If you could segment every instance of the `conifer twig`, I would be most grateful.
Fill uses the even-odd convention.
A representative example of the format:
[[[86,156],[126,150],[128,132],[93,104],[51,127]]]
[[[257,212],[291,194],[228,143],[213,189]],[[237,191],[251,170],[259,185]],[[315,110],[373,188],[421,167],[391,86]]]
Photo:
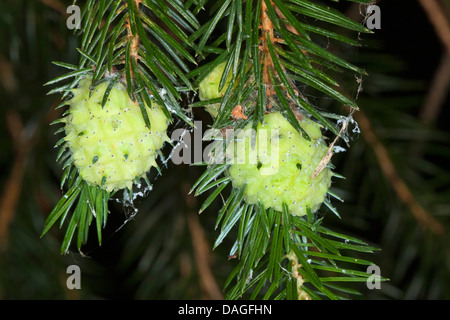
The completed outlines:
[[[275,94],[270,77],[269,70],[270,69],[274,70],[274,65],[269,50],[267,39],[267,37],[272,44],[275,44],[274,27],[272,22],[267,14],[267,6],[264,0],[261,0],[261,28],[262,32],[261,39],[262,43],[260,48],[263,60],[263,71],[262,76],[263,78],[263,82],[266,87],[266,97],[269,98]],[[270,103],[267,105],[268,109],[271,109],[271,105]]]
[[[444,227],[428,212],[418,203],[407,185],[399,175],[386,149],[379,140],[376,134],[373,130],[370,121],[361,110],[355,113],[355,117],[366,141],[372,148],[380,166],[384,174],[391,184],[401,201],[408,207],[415,218],[420,225],[436,234],[444,234]]]
[[[448,53],[450,53],[450,26],[449,22],[444,13],[442,8],[436,0],[419,0],[419,2],[428,16],[430,22],[434,27],[437,34],[440,39],[445,47]]]
[[[434,27],[436,34],[440,39],[446,50],[444,54],[441,62],[437,70],[423,109],[421,116],[425,123],[430,123],[437,117],[441,104],[447,93],[450,82],[449,72],[450,66],[450,24],[442,8],[436,0],[418,0],[427,15],[430,22]]]
[[[424,123],[428,124],[434,122],[437,118],[441,109],[443,103],[448,93],[450,85],[450,52],[443,55],[440,64],[437,69],[434,76],[421,112],[421,118]]]
[[[311,300],[311,298],[309,294],[304,290],[302,288],[305,281],[299,271],[299,270],[302,266],[301,265],[298,261],[298,257],[296,255],[292,250],[287,256],[287,257],[290,261],[292,266],[292,277],[296,280],[297,288],[298,300]]]
[[[188,207],[187,219],[189,228],[191,235],[195,259],[199,274],[201,287],[209,299],[218,300],[224,298],[211,270],[209,263],[210,259],[210,249],[203,229],[200,224],[198,217],[195,213],[196,203],[196,199],[193,195],[189,195],[186,191],[186,203]],[[185,190],[189,190],[189,185],[185,185]]]

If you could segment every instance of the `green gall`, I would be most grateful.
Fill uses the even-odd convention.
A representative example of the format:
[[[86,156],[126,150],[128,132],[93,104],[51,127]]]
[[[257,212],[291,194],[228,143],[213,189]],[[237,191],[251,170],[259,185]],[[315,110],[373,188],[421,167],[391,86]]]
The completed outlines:
[[[154,103],[146,108],[151,124],[150,128],[146,127],[139,105],[130,99],[124,86],[120,82],[114,85],[103,108],[102,102],[108,83],[103,83],[94,88],[90,96],[90,89],[92,79],[88,77],[81,80],[78,88],[72,90],[73,98],[68,101],[69,107],[69,113],[62,120],[65,124],[66,142],[70,149],[74,163],[83,179],[90,184],[99,186],[108,191],[113,191],[125,188],[131,189],[136,177],[143,177],[152,167],[156,167],[156,153],[168,139],[166,132],[168,125],[168,120],[161,107]]]
[[[222,62],[213,69],[199,84],[199,97],[201,101],[208,100],[223,97],[227,89],[232,78],[232,74],[230,71],[227,77],[225,84],[220,92],[219,87],[220,81],[226,65],[226,62]],[[205,106],[206,110],[212,115],[210,116],[216,117],[218,113],[219,103],[216,103]]]
[[[285,118],[280,112],[265,114],[263,123],[258,124],[257,130],[251,130],[251,123],[243,130],[236,134],[236,138],[227,145],[227,159],[232,158],[232,163],[227,173],[235,188],[245,187],[244,196],[247,203],[252,204],[262,203],[266,209],[271,208],[281,212],[285,203],[291,214],[301,216],[307,214],[307,207],[314,213],[323,202],[331,184],[332,171],[328,167],[324,168],[318,176],[312,179],[312,174],[327,152],[328,147],[323,139],[320,124],[306,118],[298,123],[309,136],[309,140],[296,130]]]
[[[223,87],[219,92],[219,85],[226,66],[226,62],[222,62],[215,67],[199,84],[199,97],[201,101],[215,99],[223,97],[228,88],[233,77],[231,70],[228,74]],[[213,103],[205,106],[206,111],[210,113],[213,118],[217,117],[220,105],[220,103]],[[246,63],[246,71],[248,71],[252,65],[251,63]]]

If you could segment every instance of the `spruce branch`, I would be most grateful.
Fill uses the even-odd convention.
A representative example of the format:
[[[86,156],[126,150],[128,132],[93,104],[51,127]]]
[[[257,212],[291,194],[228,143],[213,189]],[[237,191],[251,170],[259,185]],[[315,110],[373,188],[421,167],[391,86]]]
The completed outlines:
[[[78,65],[59,63],[70,71],[46,84],[51,85],[63,81],[67,83],[50,92],[61,92],[66,99],[83,78],[92,77],[91,90],[102,83],[109,82],[101,103],[104,108],[116,82],[123,83],[130,98],[139,106],[146,125],[150,128],[151,120],[146,108],[154,101],[162,106],[167,117],[173,120],[172,115],[192,124],[180,105],[183,92],[193,92],[216,67],[224,67],[217,86],[220,96],[196,105],[201,107],[216,102],[213,127],[223,131],[227,128],[243,128],[250,124],[255,129],[271,112],[279,112],[304,139],[311,141],[311,136],[300,123],[313,118],[336,136],[327,153],[310,179],[316,179],[325,167],[330,171],[332,150],[338,138],[345,138],[345,125],[339,130],[334,120],[347,118],[322,111],[307,99],[299,86],[309,87],[355,110],[357,103],[338,92],[339,82],[322,70],[349,70],[363,75],[363,70],[330,53],[312,40],[310,33],[342,42],[355,44],[351,40],[324,29],[300,22],[299,16],[311,17],[327,24],[336,25],[357,32],[371,32],[337,11],[308,0],[225,0],[211,4],[209,20],[202,24],[196,20],[196,14],[208,1],[182,3],[171,1],[118,0],[109,2],[87,1],[83,18],[85,23],[81,35],[80,60]],[[297,298],[302,297],[340,299],[340,293],[350,291],[333,284],[345,281],[366,281],[368,275],[350,266],[369,262],[348,257],[344,252],[371,252],[375,249],[364,243],[322,228],[322,218],[308,206],[306,216],[295,216],[284,203],[282,210],[266,207],[263,202],[247,203],[245,184],[241,187],[233,187],[217,217],[216,226],[220,231],[213,248],[217,248],[238,227],[237,238],[228,255],[239,260],[227,282],[228,298],[234,299],[244,296],[252,289],[250,298]],[[95,217],[99,244],[108,213],[108,200],[118,195],[89,184],[81,178],[74,166],[74,160],[66,143],[61,139],[56,145],[61,148],[58,158],[64,170],[62,185],[66,185],[68,190],[47,219],[43,235],[60,219],[60,225],[68,224],[61,251],[67,252],[77,229],[77,250],[87,241],[88,228]],[[205,172],[192,187],[196,196],[212,191],[201,207],[202,212],[230,185],[229,164],[207,165]],[[227,28],[222,36],[212,39],[221,23]],[[126,199],[133,199],[133,189],[124,189]],[[325,199],[325,205],[337,214],[329,200]],[[329,196],[338,197],[330,191]],[[193,13],[189,8],[195,5]]]
[[[272,87],[271,78],[269,72],[270,68],[273,72],[274,66],[270,52],[268,43],[270,42],[272,46],[275,42],[274,29],[273,24],[268,15],[267,12],[268,9],[265,1],[261,1],[261,22],[260,26],[261,30],[261,57],[260,61],[262,62],[263,67],[262,74],[262,78],[263,84],[266,89],[266,99],[270,99],[275,93],[274,89]],[[269,104],[266,109],[271,109],[273,105]],[[273,5],[273,0],[271,4]]]
[[[419,225],[425,229],[429,230],[435,234],[439,235],[443,235],[445,231],[444,226],[431,215],[415,198],[409,187],[399,175],[385,146],[383,145],[373,129],[369,119],[362,111],[355,117],[360,125],[364,137],[367,142],[372,147],[378,162],[384,174],[403,203],[407,206]]]
[[[435,0],[419,0],[419,2],[423,8],[433,26],[443,45],[445,46],[447,53],[450,53],[450,23],[448,17],[445,16],[445,12],[440,4]]]
[[[287,212],[282,212],[280,229],[275,233],[276,219],[269,214],[256,216],[257,206],[238,206],[243,209],[227,219],[227,213],[235,207],[229,198],[232,182],[222,173],[201,185],[198,203],[203,215],[199,217],[208,237],[226,233],[216,248],[209,268],[218,283],[253,250],[264,247],[269,250],[249,273],[243,290],[236,286],[242,268],[235,268],[228,281],[227,296],[276,299],[298,299],[298,285],[312,299],[329,298],[312,284],[318,282],[306,265],[312,266],[323,285],[338,296],[353,297],[361,286],[366,299],[445,299],[449,297],[448,242],[445,232],[437,235],[410,213],[411,198],[442,226],[448,229],[450,175],[445,164],[450,160],[448,129],[444,117],[428,124],[416,114],[424,102],[424,95],[445,86],[445,81],[435,86],[419,73],[418,69],[432,70],[441,55],[439,41],[446,28],[437,28],[439,38],[434,38],[433,30],[420,30],[430,16],[432,25],[439,21],[438,14],[449,8],[450,1],[430,15],[421,15],[421,2],[407,7],[408,14],[420,14],[407,32],[429,35],[420,50],[415,50],[413,41],[402,47],[397,36],[369,37],[371,44],[362,50],[357,48],[366,36],[319,19],[323,15],[311,7],[302,10],[292,1],[282,0],[295,19],[273,2],[276,17],[316,70],[310,73],[276,30],[273,48],[295,89],[340,131],[344,120],[349,120],[349,132],[339,137],[324,127],[328,145],[336,139],[336,146],[349,143],[346,154],[334,155],[328,165],[336,165],[334,178],[346,178],[332,185],[322,209],[303,218],[317,235],[311,235],[306,227],[289,228],[298,222]],[[77,88],[77,79],[87,75],[108,83],[108,90],[126,80],[125,69],[130,67],[132,83],[145,85],[150,95],[164,87],[146,64],[156,60],[143,61],[140,51],[145,51],[139,32],[138,59],[125,64],[129,17],[127,2],[93,1],[82,9],[82,21],[98,27],[78,29],[74,38],[65,23],[67,6],[60,0],[19,1],[0,1],[0,20],[4,31],[1,35],[0,70],[4,107],[3,162],[5,174],[0,207],[0,238],[9,238],[0,258],[0,294],[2,298],[75,299],[83,298],[192,299],[210,297],[202,294],[201,281],[207,280],[198,271],[195,249],[200,249],[197,257],[209,255],[194,237],[201,228],[188,228],[188,217],[195,213],[185,207],[192,199],[181,186],[193,184],[189,177],[202,175],[200,166],[167,165],[156,183],[150,174],[144,194],[153,186],[150,196],[139,200],[139,214],[127,206],[137,194],[116,194],[118,202],[110,209],[120,209],[108,216],[109,231],[102,230],[102,248],[97,247],[96,226],[102,219],[93,218],[88,246],[81,248],[91,259],[82,258],[75,252],[66,257],[58,255],[59,244],[52,235],[36,241],[42,230],[43,219],[51,210],[56,197],[71,196],[72,208],[59,217],[65,217],[61,230],[65,231],[78,201],[68,191],[78,176],[62,139],[54,153],[49,148],[48,130],[56,132],[58,141],[64,131],[63,123],[47,126],[65,111],[66,101],[59,100],[59,95],[42,96],[42,80],[51,78],[56,69],[48,62],[59,56],[55,64],[73,75],[47,86],[50,92],[63,94],[63,99],[71,99],[71,88]],[[190,0],[160,0],[152,1],[185,32],[190,44],[180,40],[142,0],[138,14],[148,38],[185,74],[195,89],[208,68],[213,71],[218,56],[231,72],[238,71],[234,85],[217,119],[222,128],[243,127],[255,120],[255,103],[261,78],[256,81],[252,68],[240,73],[240,63],[256,65],[262,31],[252,34],[261,19],[261,2],[231,1],[201,51],[195,50],[208,21],[224,1]],[[379,290],[364,290],[365,283],[348,283],[349,274],[363,271],[369,263],[354,263],[353,258],[374,260],[384,275],[389,274],[390,282]],[[288,107],[299,122],[312,117],[296,101],[300,96],[291,99],[280,85],[274,85],[270,113]],[[341,103],[303,82],[300,72],[305,73],[311,83],[317,78],[356,102],[362,111],[354,111],[353,116],[359,126],[348,117],[352,108],[341,108]],[[220,107],[222,97],[200,102],[174,72],[168,78],[186,99],[180,104],[191,103],[195,115],[200,108]],[[374,4],[373,0],[353,2],[321,0],[322,5],[346,7],[345,15],[355,20],[363,20],[365,4]],[[82,290],[66,290],[66,266],[75,262],[82,268]],[[350,233],[384,249],[376,255],[351,249],[368,247],[350,238]],[[389,158],[377,157],[370,139],[364,139],[371,130]],[[413,196],[398,197],[392,182],[399,177]],[[394,1],[382,1],[382,12],[406,9]],[[387,177],[377,159],[390,162],[397,178]],[[259,247],[259,239],[246,249],[246,245],[259,231],[264,242],[269,232],[268,245]],[[293,238],[300,251],[299,259],[291,247],[294,241],[285,241],[285,250],[279,246],[281,235],[284,239]],[[183,47],[195,58],[195,63],[169,47]],[[341,256],[323,251],[330,242],[339,250]],[[271,83],[280,84],[279,75],[272,70],[268,71]],[[96,18],[89,18],[91,9],[99,13],[106,11],[99,24]],[[213,230],[216,215],[227,202],[217,229]],[[390,26],[402,30],[402,22],[393,18]],[[362,78],[359,63],[369,70],[370,76]],[[366,130],[359,116],[369,119],[371,128]],[[136,78],[133,65],[141,69],[141,80]],[[358,66],[349,63],[357,50]],[[121,224],[112,237],[108,236],[116,224]],[[311,39],[297,31],[297,23]],[[407,55],[398,57],[399,45]],[[443,63],[436,74],[445,75]],[[75,251],[78,236],[75,230],[73,239]],[[14,118],[19,112],[23,127]],[[352,95],[344,93],[346,87],[354,90]],[[227,88],[227,79],[223,78],[221,88]],[[122,212],[132,223],[123,222]],[[338,229],[345,237],[333,236]],[[74,40],[79,42],[77,51],[73,49]],[[54,223],[54,230],[60,226],[60,219]],[[318,238],[326,238],[328,242],[318,243]],[[186,127],[182,120],[173,124]],[[266,230],[273,218],[272,231]],[[160,99],[168,99],[163,90]],[[384,59],[377,59],[381,49]],[[83,7],[88,1],[77,1]],[[421,68],[413,68],[419,60]],[[105,93],[103,107],[109,97]]]
[[[205,232],[200,223],[199,219],[194,210],[196,208],[197,200],[193,195],[186,195],[186,201],[188,209],[187,216],[187,223],[191,236],[194,249],[194,254],[197,267],[199,271],[200,281],[200,285],[203,290],[206,297],[212,299],[217,299],[215,300],[223,299],[223,295],[215,279],[210,266],[210,249],[206,237]],[[187,191],[189,187],[187,183],[182,190]]]
[[[304,290],[303,289],[304,282],[305,282],[300,272],[299,271],[302,266],[301,265],[298,261],[297,257],[293,251],[291,251],[287,256],[287,257],[291,263],[291,268],[292,276],[296,281],[296,286],[298,298],[298,300],[311,300],[311,298],[308,293]]]
[[[83,79],[92,79],[90,91],[103,83],[108,83],[100,105],[104,109],[112,91],[119,84],[124,84],[129,97],[139,107],[146,126],[151,129],[151,121],[148,110],[153,103],[161,106],[167,118],[173,122],[173,114],[192,126],[192,121],[181,108],[182,93],[194,89],[186,74],[196,62],[189,51],[192,47],[187,34],[194,31],[199,25],[194,15],[177,1],[150,1],[132,0],[96,1],[92,0],[84,3],[82,19],[83,25],[79,32],[81,39],[78,50],[80,57],[78,65],[55,61],[56,65],[69,69],[67,73],[47,82],[47,86],[62,82],[66,83],[52,90],[48,93],[61,93],[64,100],[59,107],[65,106],[74,95],[74,91]],[[60,252],[67,253],[78,228],[77,245],[78,250],[86,243],[90,224],[96,218],[98,242],[102,243],[102,230],[106,224],[109,198],[120,196],[114,192],[105,191],[106,176],[98,186],[91,185],[82,179],[75,165],[73,156],[65,138],[61,138],[55,147],[61,148],[56,159],[62,164],[63,173],[61,181],[61,188],[66,186],[68,190],[55,207],[46,220],[42,236],[60,219],[60,228],[68,221],[67,228]],[[126,198],[134,200],[134,191],[130,188],[123,193]],[[52,124],[60,124],[64,122],[59,119]],[[65,132],[63,127],[55,132],[60,133]],[[150,181],[144,177],[145,182],[151,187]],[[140,185],[139,177],[134,184]],[[99,159],[94,157],[92,165]]]
[[[213,127],[218,129],[241,128],[253,123],[254,128],[263,121],[266,114],[279,111],[300,134],[308,139],[308,135],[299,123],[306,118],[314,118],[336,136],[310,178],[315,179],[325,167],[332,167],[330,161],[334,147],[340,138],[347,141],[347,129],[353,113],[358,107],[355,102],[339,92],[339,81],[323,71],[324,69],[349,70],[358,74],[366,74],[363,70],[349,63],[318,45],[309,35],[314,34],[348,44],[359,45],[355,41],[333,32],[300,21],[300,15],[309,17],[356,32],[371,32],[360,24],[349,19],[339,12],[311,1],[251,0],[244,3],[223,1],[210,9],[211,17],[200,30],[206,30],[202,38],[200,32],[192,38],[201,40],[197,48],[198,56],[202,58],[217,52],[217,56],[189,76],[198,78],[194,83],[203,85],[215,68],[224,67],[217,88],[219,95],[203,101],[195,106],[216,105],[217,114],[210,113],[214,119]],[[245,184],[241,187],[233,186],[217,216],[216,225],[220,230],[214,247],[219,246],[235,227],[237,238],[228,255],[238,260],[237,265],[226,282],[227,298],[234,299],[245,296],[280,299],[318,298],[341,299],[341,294],[358,293],[335,284],[343,281],[362,282],[367,280],[368,275],[356,269],[358,265],[370,265],[369,261],[351,258],[349,251],[370,252],[376,249],[358,240],[321,227],[322,219],[317,212],[308,211],[307,217],[293,216],[286,205],[279,211],[265,207],[262,203],[250,204],[245,200]],[[220,195],[231,182],[229,175],[230,166],[226,164],[211,164],[193,186],[196,196],[212,190],[201,209],[201,213]],[[322,111],[310,102],[302,92],[300,85],[310,87],[340,102],[351,109],[350,114],[346,116],[335,115]],[[222,18],[227,27],[225,35],[213,42],[208,42],[209,36]],[[325,202],[327,209],[340,216],[327,198]],[[235,27],[233,22],[244,17],[245,24]],[[332,122],[337,118],[342,124],[341,128]],[[342,200],[330,191],[329,196]],[[220,46],[225,42],[225,49]],[[346,264],[345,269],[339,264]]]

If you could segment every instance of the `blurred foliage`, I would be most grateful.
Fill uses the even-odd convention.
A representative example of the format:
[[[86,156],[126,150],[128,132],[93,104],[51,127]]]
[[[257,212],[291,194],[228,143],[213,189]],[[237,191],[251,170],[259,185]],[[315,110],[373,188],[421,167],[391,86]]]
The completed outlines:
[[[47,96],[43,84],[61,72],[50,62],[56,60],[77,63],[77,41],[65,24],[67,3],[56,1],[7,0],[0,3],[0,35],[0,141],[2,148],[0,159],[1,223],[9,221],[6,238],[0,236],[0,297],[4,299],[81,299],[107,298],[166,299],[192,299],[211,298],[211,289],[206,289],[204,274],[199,272],[198,239],[194,237],[201,230],[205,235],[203,243],[211,248],[218,233],[214,228],[215,216],[207,213],[198,216],[196,212],[204,199],[185,196],[202,171],[197,167],[168,165],[165,174],[155,179],[152,192],[135,205],[138,211],[134,216],[134,208],[123,208],[121,204],[113,205],[101,248],[93,241],[82,248],[82,254],[74,251],[64,257],[58,253],[63,234],[54,229],[48,237],[40,238],[44,220],[63,192],[59,188],[60,168],[56,163],[55,137],[49,124],[60,115],[55,109],[59,102],[57,96]],[[450,190],[449,186],[450,134],[446,120],[448,113],[448,97],[439,117],[431,124],[424,124],[419,116],[443,51],[431,25],[417,3],[409,3],[407,7],[392,1],[381,1],[382,29],[364,38],[365,48],[350,48],[341,54],[370,73],[363,80],[358,104],[369,119],[378,137],[390,154],[398,174],[407,184],[417,201],[448,230],[450,226]],[[334,164],[346,179],[335,183],[332,189],[346,201],[337,205],[342,219],[337,219],[331,212],[327,217],[336,231],[356,236],[382,249],[369,258],[380,266],[382,275],[391,280],[381,284],[381,290],[367,290],[364,284],[357,284],[365,299],[450,299],[450,252],[448,232],[438,235],[424,229],[412,215],[407,205],[399,199],[380,167],[371,144],[366,143],[363,133],[354,137],[347,152],[334,155]],[[228,259],[228,252],[233,243],[225,243],[206,257],[219,289],[237,262]],[[82,290],[68,290],[65,283],[67,265],[78,264],[82,271]],[[313,96],[318,105],[328,106],[333,101]],[[358,88],[352,79],[347,79],[355,91],[349,94],[355,96]],[[197,110],[198,117],[209,121],[209,116]]]

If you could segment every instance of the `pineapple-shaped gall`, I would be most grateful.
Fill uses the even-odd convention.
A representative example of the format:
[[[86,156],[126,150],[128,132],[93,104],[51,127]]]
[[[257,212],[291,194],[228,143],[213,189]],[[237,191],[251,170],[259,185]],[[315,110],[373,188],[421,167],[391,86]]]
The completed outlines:
[[[302,128],[308,135],[310,139],[308,140],[291,125],[280,112],[273,112],[265,115],[263,124],[258,124],[257,130],[251,130],[251,124],[244,130],[236,134],[236,138],[229,142],[227,150],[228,160],[232,162],[228,174],[235,188],[245,187],[244,196],[246,201],[251,204],[256,204],[260,201],[266,209],[271,208],[282,212],[284,202],[292,215],[305,216],[308,206],[313,213],[318,209],[323,202],[331,184],[332,171],[328,167],[324,168],[318,176],[312,177],[314,171],[327,152],[328,148],[322,137],[321,127],[318,123],[306,118],[299,123]]]
[[[78,88],[72,90],[73,98],[68,101],[70,108],[68,113],[62,120],[65,124],[66,142],[70,149],[74,163],[83,179],[92,185],[100,186],[109,192],[125,188],[131,188],[135,180],[144,176],[151,168],[157,166],[155,159],[158,151],[168,139],[166,132],[168,125],[168,119],[160,106],[154,103],[150,106],[146,106],[151,125],[150,128],[146,126],[139,105],[130,99],[124,85],[118,83],[114,85],[103,108],[101,104],[107,87],[107,83],[102,83],[93,89],[92,95],[90,95],[91,78],[87,77],[81,80]]]

